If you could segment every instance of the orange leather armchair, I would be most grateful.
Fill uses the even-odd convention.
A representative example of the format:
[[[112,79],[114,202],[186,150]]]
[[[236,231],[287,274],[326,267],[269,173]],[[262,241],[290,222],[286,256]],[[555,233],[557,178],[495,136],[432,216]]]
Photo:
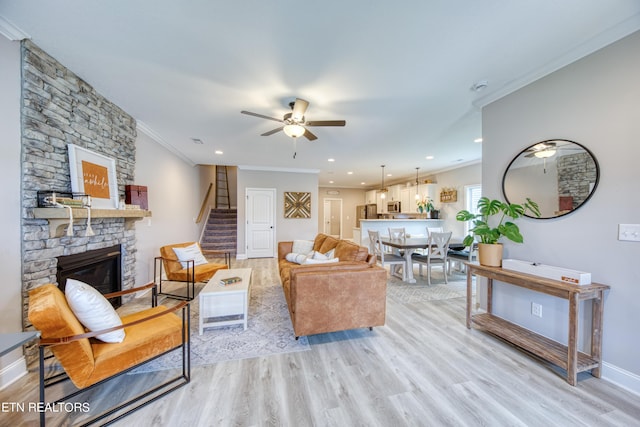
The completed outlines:
[[[41,334],[39,342],[40,366],[40,405],[46,405],[45,390],[70,378],[77,390],[55,401],[60,402],[69,399],[91,388],[171,351],[181,349],[183,362],[181,374],[114,407],[92,418],[88,423],[93,423],[117,413],[120,418],[190,382],[189,303],[182,302],[171,308],[156,305],[156,285],[152,283],[145,286],[105,295],[107,299],[146,289],[152,289],[152,307],[137,313],[121,317],[123,325],[100,331],[87,332],[71,310],[63,293],[56,285],[47,284],[29,291],[28,319]],[[45,378],[45,350],[50,350],[65,371]],[[119,343],[106,343],[93,338],[98,335],[120,329],[125,329],[125,339]],[[40,424],[45,425],[45,411],[40,413]],[[174,314],[181,311],[181,316]]]
[[[228,268],[227,264],[211,263],[196,265],[195,260],[186,260],[187,267],[184,267],[173,249],[187,247],[196,244],[205,255],[211,251],[202,251],[198,242],[186,242],[176,244],[166,245],[160,248],[160,252],[161,256],[156,258],[156,264],[160,261],[160,269],[154,267],[154,282],[159,283],[159,294],[167,295],[174,298],[192,300],[195,295],[195,283],[208,281],[214,275],[216,271]],[[187,282],[187,293],[186,297],[182,295],[166,293],[162,291],[162,283],[163,279],[162,268],[163,266],[167,280],[182,282]],[[156,275],[159,269],[159,280]]]

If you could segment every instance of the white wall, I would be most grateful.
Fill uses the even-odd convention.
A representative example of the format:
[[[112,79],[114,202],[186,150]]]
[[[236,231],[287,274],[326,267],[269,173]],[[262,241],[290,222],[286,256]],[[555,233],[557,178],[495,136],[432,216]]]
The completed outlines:
[[[593,152],[600,166],[600,183],[593,196],[583,207],[561,218],[549,220],[524,219],[518,223],[526,241],[522,245],[506,242],[505,257],[529,260],[591,272],[593,281],[610,285],[612,289],[606,294],[604,314],[603,357],[604,363],[603,376],[640,393],[640,344],[637,329],[640,324],[640,270],[637,263],[640,258],[640,243],[617,241],[617,231],[619,223],[640,223],[640,199],[639,195],[640,171],[636,163],[640,157],[640,54],[640,31],[629,36],[528,86],[485,107],[483,111],[483,193],[492,197],[501,195],[501,179],[508,162],[525,147],[542,140],[561,138],[577,141]],[[566,342],[566,303],[530,292],[498,289],[496,297],[497,312],[525,326]],[[538,320],[530,315],[531,300],[543,304],[543,318]],[[588,318],[589,305],[582,304],[583,316]]]
[[[237,242],[237,256],[241,258],[246,256],[245,229],[246,205],[244,201],[246,188],[276,188],[276,216],[275,220],[276,232],[275,242],[284,241],[290,241],[296,239],[314,239],[318,231],[318,215],[321,210],[318,204],[318,173],[292,172],[250,169],[246,167],[240,166],[237,171],[238,217]],[[311,192],[311,208],[312,216],[308,219],[292,219],[284,218],[284,192]]]
[[[434,198],[434,204],[436,208],[440,210],[440,218],[444,220],[443,228],[447,231],[452,231],[452,238],[457,241],[464,237],[464,222],[458,222],[455,218],[457,213],[461,210],[465,209],[465,196],[464,192],[465,186],[481,184],[482,172],[480,163],[471,165],[436,174],[435,179],[437,183],[437,189]],[[440,203],[440,191],[444,188],[455,188],[457,191],[457,201],[450,203]]]
[[[20,130],[20,43],[11,41],[0,35],[0,118],[0,145],[2,152],[0,159],[0,198],[3,202],[4,208],[0,210],[0,222],[3,226],[2,237],[0,241],[0,264],[2,296],[0,300],[0,333],[22,332],[21,259],[20,252],[21,204],[20,199],[21,166],[20,155],[21,151]],[[0,358],[0,389],[15,379],[16,375],[25,374],[25,366],[22,357],[22,347]]]
[[[139,130],[136,145],[135,185],[148,186],[148,197],[149,207],[153,217],[136,222],[137,253],[136,258],[136,285],[141,285],[153,280],[154,257],[159,256],[159,248],[166,244],[198,240],[199,236],[198,226],[195,222],[202,200],[200,193],[199,169],[188,164],[154,141]]]

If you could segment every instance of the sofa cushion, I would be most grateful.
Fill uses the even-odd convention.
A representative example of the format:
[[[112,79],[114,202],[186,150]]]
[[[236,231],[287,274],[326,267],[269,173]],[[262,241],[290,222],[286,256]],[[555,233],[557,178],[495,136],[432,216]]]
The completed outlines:
[[[313,250],[318,251],[319,251],[326,238],[330,236],[321,233],[317,235],[314,241],[314,243]]]
[[[340,241],[340,240],[336,238],[331,236],[327,236],[320,247],[317,251],[324,254],[328,252],[336,247]]]
[[[287,261],[292,262],[298,264],[302,264],[307,260],[308,256],[307,254],[299,253],[292,253],[294,252],[287,254],[285,258]]]
[[[340,240],[335,249],[334,256],[338,258],[342,261],[347,261],[366,262],[367,260],[368,250],[364,247],[360,246],[355,243],[348,241],[344,240]]]
[[[303,264],[307,265],[314,264],[324,264],[335,263],[339,262],[339,258],[328,258],[322,259],[306,258]]]
[[[291,252],[293,253],[300,254],[308,254],[313,251],[314,243],[314,241],[308,240],[294,240],[292,246]]]

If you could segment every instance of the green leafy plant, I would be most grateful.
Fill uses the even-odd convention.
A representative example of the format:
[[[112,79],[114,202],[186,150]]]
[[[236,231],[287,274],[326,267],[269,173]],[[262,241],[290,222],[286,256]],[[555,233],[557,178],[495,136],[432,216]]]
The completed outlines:
[[[507,218],[516,219],[522,216],[528,211],[537,217],[541,216],[538,205],[528,197],[523,205],[507,203],[495,199],[491,200],[485,196],[479,199],[477,206],[479,214],[475,214],[465,210],[458,212],[455,218],[459,221],[473,221],[473,227],[469,230],[471,234],[465,237],[463,244],[470,247],[477,236],[479,239],[480,243],[495,244],[503,236],[512,241],[519,243],[523,243],[523,238],[517,225],[511,221],[507,221]],[[489,221],[492,216],[500,216],[496,226],[490,226]]]
[[[433,202],[429,197],[425,197],[425,198],[416,201],[417,206],[420,211],[430,212],[430,211],[435,209]]]

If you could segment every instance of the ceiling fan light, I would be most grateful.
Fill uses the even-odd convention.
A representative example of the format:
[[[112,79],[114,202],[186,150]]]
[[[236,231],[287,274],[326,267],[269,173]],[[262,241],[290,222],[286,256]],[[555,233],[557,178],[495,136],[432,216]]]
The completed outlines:
[[[548,158],[553,156],[554,154],[555,156],[556,150],[554,149],[547,149],[540,151],[536,151],[534,154],[535,157],[540,158]]]
[[[294,138],[296,138],[302,136],[306,131],[306,129],[302,126],[298,124],[288,124],[283,127],[283,129],[284,133],[288,136]]]

